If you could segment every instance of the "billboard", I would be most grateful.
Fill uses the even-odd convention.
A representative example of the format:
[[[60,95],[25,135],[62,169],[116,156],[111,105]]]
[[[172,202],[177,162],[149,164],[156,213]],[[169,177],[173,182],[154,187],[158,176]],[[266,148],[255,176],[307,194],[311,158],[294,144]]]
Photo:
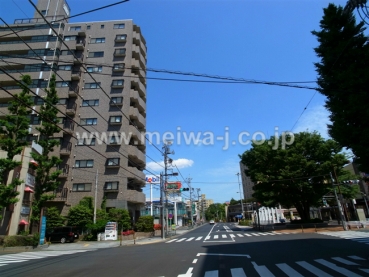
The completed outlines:
[[[154,184],[160,184],[160,176],[148,175],[147,175],[145,179],[146,184],[147,183]]]
[[[165,184],[165,190],[170,190],[168,191],[176,190],[180,190],[182,186],[181,182],[177,181],[175,182],[169,182]]]

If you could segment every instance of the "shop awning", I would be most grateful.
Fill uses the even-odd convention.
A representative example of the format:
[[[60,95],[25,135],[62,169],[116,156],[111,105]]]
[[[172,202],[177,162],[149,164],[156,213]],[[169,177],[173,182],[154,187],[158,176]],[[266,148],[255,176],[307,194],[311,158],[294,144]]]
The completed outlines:
[[[23,220],[22,219],[19,223],[19,225],[28,225],[29,223],[27,221]]]
[[[26,186],[24,190],[26,192],[34,193],[34,191],[32,189],[27,186]]]
[[[29,162],[35,166],[38,166],[38,163],[33,159]]]

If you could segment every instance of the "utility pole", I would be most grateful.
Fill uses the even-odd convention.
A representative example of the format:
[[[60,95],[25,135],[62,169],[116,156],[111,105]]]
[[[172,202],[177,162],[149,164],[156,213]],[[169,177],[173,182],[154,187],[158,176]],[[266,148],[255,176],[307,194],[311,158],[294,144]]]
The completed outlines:
[[[164,191],[163,186],[164,186],[163,179],[163,175],[161,172],[160,177],[160,214],[161,232],[161,238],[164,239],[165,239],[164,224],[164,210],[163,195]]]
[[[94,206],[94,210],[93,223],[96,224],[96,214],[97,198],[97,193],[98,177],[98,170],[96,171],[95,184],[95,191]]]
[[[346,221],[344,217],[343,212],[340,201],[339,200],[337,194],[336,189],[334,188],[334,192],[337,204],[339,211],[340,216],[342,223],[343,229],[346,230],[347,230],[347,228]],[[331,172],[330,174],[333,185],[334,186],[335,186],[334,180]]]
[[[187,178],[187,183],[190,190],[190,210],[191,222],[192,227],[193,225],[193,220],[192,205],[192,191],[191,182],[192,178]]]
[[[243,203],[242,199],[241,190],[241,185],[239,179],[239,175],[241,174],[237,173],[236,175],[238,176],[239,190],[241,203],[242,215],[243,219],[245,218],[244,211]]]

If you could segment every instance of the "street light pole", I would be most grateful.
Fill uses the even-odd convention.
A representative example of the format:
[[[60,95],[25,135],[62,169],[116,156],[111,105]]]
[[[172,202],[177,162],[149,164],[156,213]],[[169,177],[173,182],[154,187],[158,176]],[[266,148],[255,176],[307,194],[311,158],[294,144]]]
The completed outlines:
[[[242,211],[242,215],[243,219],[245,217],[244,215],[244,211],[242,198],[241,189],[241,185],[239,179],[239,175],[241,174],[237,173],[236,175],[238,176],[239,190],[240,195],[241,207]]]
[[[334,187],[334,192],[337,204],[339,211],[340,216],[342,223],[342,225],[344,230],[348,230],[347,229],[346,221],[344,217],[343,212],[341,205],[341,203],[338,198],[337,193],[335,188]],[[334,180],[331,172],[330,175],[333,183],[333,187],[335,185],[334,182]]]

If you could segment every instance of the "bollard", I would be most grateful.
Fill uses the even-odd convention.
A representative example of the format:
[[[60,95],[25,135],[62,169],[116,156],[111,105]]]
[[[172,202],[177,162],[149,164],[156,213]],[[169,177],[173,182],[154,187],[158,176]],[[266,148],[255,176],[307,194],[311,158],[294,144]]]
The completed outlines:
[[[303,226],[301,224],[302,233],[304,233],[303,228]]]

